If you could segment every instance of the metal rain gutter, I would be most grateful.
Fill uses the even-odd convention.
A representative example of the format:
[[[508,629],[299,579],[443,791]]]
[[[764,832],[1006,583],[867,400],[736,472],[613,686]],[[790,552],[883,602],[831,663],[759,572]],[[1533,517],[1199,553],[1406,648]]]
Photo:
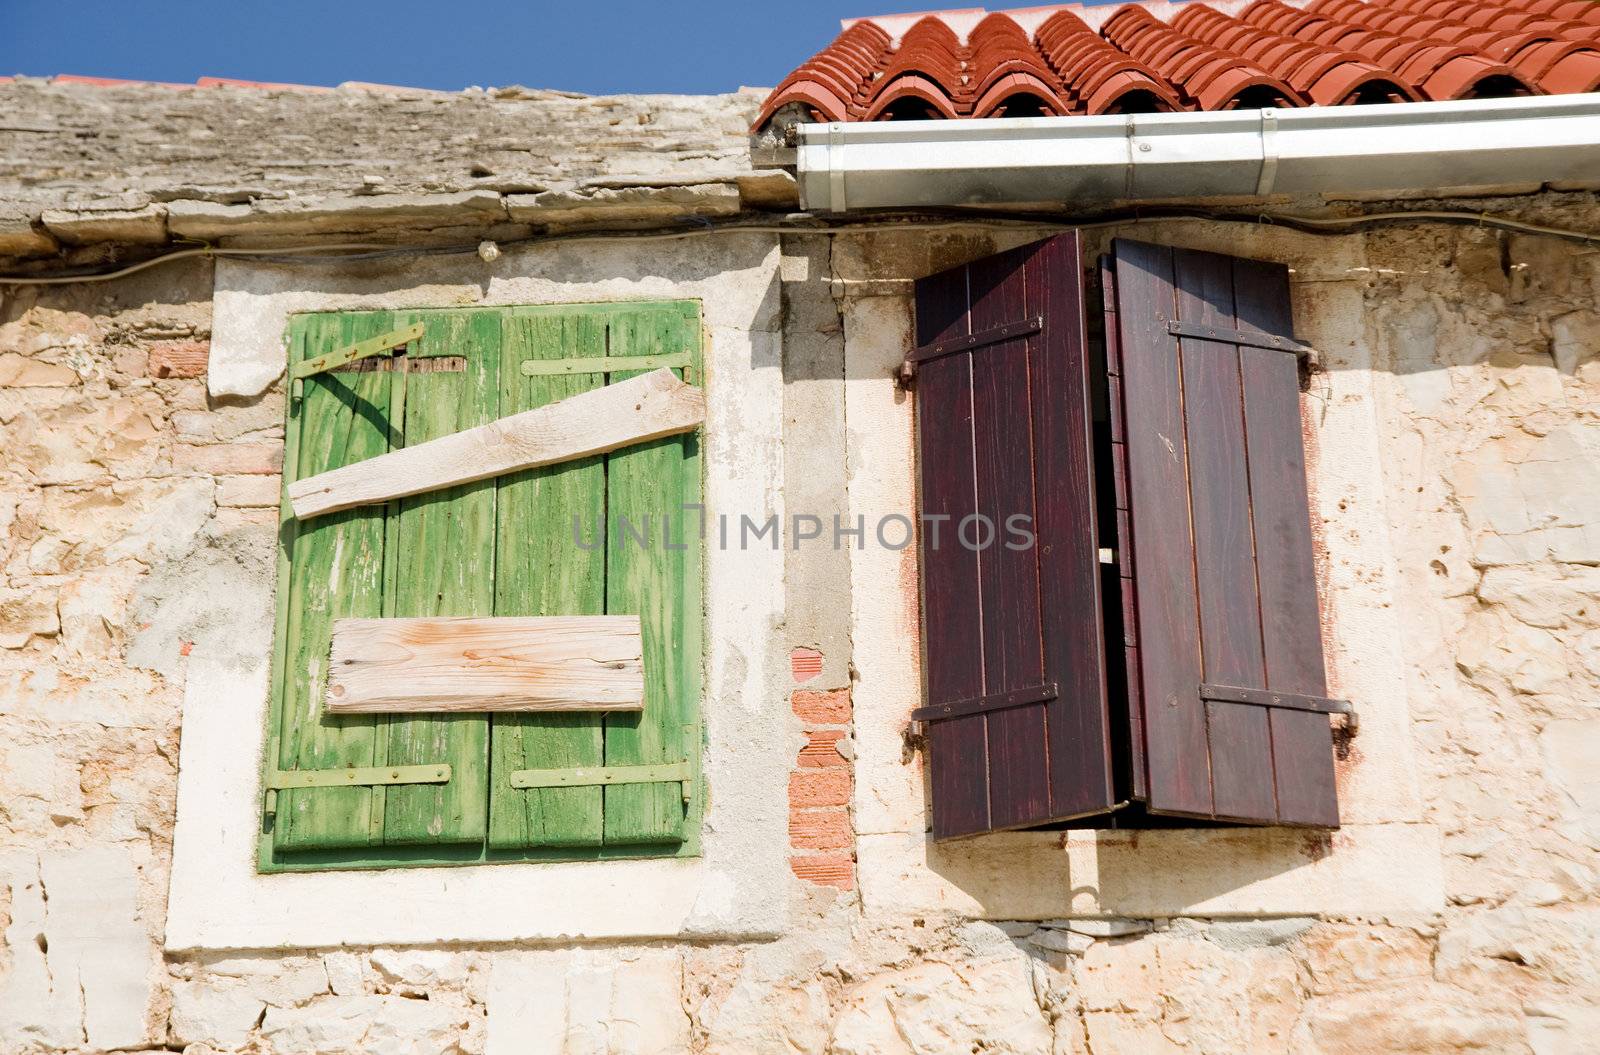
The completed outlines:
[[[838,213],[869,208],[1079,203],[1278,195],[1363,194],[1527,188],[1549,183],[1600,184],[1600,93],[1454,102],[1079,117],[800,124],[797,173],[804,207]]]

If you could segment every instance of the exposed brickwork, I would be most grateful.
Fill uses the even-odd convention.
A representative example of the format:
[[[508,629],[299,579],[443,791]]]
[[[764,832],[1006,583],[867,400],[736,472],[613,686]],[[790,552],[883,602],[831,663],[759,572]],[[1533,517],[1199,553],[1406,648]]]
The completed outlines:
[[[829,691],[796,691],[791,698],[794,713],[809,725],[825,726],[836,725],[848,725],[851,720],[852,710],[849,690],[833,690]]]
[[[832,767],[848,765],[847,760],[840,753],[840,746],[846,735],[843,730],[818,730],[808,733],[808,743],[800,750],[798,758],[799,765],[803,767]]]
[[[806,647],[797,647],[791,653],[791,669],[793,678],[796,683],[803,683],[821,675],[824,658],[822,652]]]
[[[791,698],[791,707],[802,721],[807,740],[797,753],[796,771],[791,774],[789,826],[792,868],[798,877],[813,883],[851,891],[855,885],[853,845],[854,834],[849,807],[852,785],[852,771],[849,723],[853,712],[848,688],[824,691],[796,691]]]
[[[813,883],[835,887],[847,891],[855,888],[854,858],[847,854],[817,854],[791,857],[791,868],[798,877]]]
[[[158,378],[191,378],[203,376],[206,372],[211,343],[206,340],[173,340],[154,343],[148,347],[148,371],[150,376]]]

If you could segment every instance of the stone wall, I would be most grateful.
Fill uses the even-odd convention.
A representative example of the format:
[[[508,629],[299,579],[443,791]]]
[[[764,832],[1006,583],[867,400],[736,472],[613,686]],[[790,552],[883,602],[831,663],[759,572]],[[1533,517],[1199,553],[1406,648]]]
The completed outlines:
[[[1340,378],[1361,376],[1382,435],[1382,476],[1368,489],[1328,493],[1345,452],[1322,447],[1326,548],[1357,551],[1365,523],[1386,526],[1422,818],[1444,832],[1442,911],[1383,916],[1357,912],[996,919],[886,911],[866,897],[885,877],[840,845],[840,814],[868,823],[899,790],[863,785],[872,698],[850,652],[848,574],[792,558],[784,650],[795,649],[798,788],[822,773],[856,774],[851,806],[796,798],[790,826],[794,867],[788,932],[776,941],[509,947],[349,948],[217,955],[163,953],[181,702],[190,650],[262,654],[271,631],[264,622],[219,642],[197,599],[258,590],[270,574],[283,404],[278,387],[255,399],[208,400],[196,349],[210,338],[212,276],[206,266],[163,268],[111,284],[7,293],[0,323],[0,1053],[180,1049],[191,1052],[794,1053],[1416,1052],[1575,1053],[1588,1048],[1600,1017],[1600,488],[1600,253],[1553,240],[1435,225],[1324,241],[1322,269],[1296,271],[1301,331],[1353,335],[1322,350],[1329,367],[1305,397],[1312,432],[1351,406]],[[847,417],[866,378],[847,374],[846,325],[898,318],[901,270],[880,276],[891,296],[855,302],[847,247],[807,244],[785,249],[785,403],[792,430],[829,422],[806,451],[786,450],[795,488],[827,489],[830,471],[839,481],[870,422]],[[1600,228],[1600,207],[1546,201],[1537,216],[1583,229]],[[1244,242],[1236,230],[1174,227],[1143,229],[1144,238]],[[931,253],[975,256],[989,240],[941,236]],[[905,754],[908,794],[921,787],[914,753]]]
[[[0,79],[0,244],[0,270],[97,265],[144,256],[170,242],[235,246],[337,240],[439,242],[484,237],[512,239],[553,228],[660,223],[796,205],[795,182],[783,171],[751,169],[747,132],[765,93],[756,89],[718,96],[594,96],[518,88],[446,92],[353,85],[330,89],[124,84],[98,86],[24,78]]]

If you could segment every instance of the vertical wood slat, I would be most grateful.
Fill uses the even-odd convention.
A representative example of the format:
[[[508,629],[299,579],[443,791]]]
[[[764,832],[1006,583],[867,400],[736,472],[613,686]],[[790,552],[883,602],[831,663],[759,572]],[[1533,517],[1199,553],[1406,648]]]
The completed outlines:
[[[495,614],[540,616],[605,614],[605,467],[601,456],[516,473],[499,481]],[[526,769],[598,766],[603,763],[603,720],[599,714],[493,715],[489,842],[490,848],[597,847],[602,843],[602,788],[596,787],[512,789],[508,774]],[[503,414],[520,413],[603,385],[603,374],[522,375],[520,364],[527,360],[603,356],[605,345],[605,317],[575,309],[569,313],[510,314],[503,320],[500,388]],[[583,537],[593,548],[580,547],[574,540],[574,518]]]
[[[1236,345],[1184,337],[1179,341],[1199,624],[1203,682],[1251,686],[1265,684],[1260,630],[1261,610],[1258,603],[1239,353]],[[1276,817],[1267,711],[1262,708],[1234,703],[1205,703],[1215,816],[1226,818],[1257,819]],[[1235,326],[1233,259],[1216,254],[1181,249],[1173,251],[1178,320],[1232,330]]]
[[[645,706],[641,712],[607,714],[604,719],[605,765],[624,766],[682,762],[698,745],[688,742],[686,728],[695,712],[701,651],[692,631],[699,623],[700,550],[697,515],[683,506],[700,502],[699,433],[687,433],[616,451],[607,456],[607,514],[611,524],[607,546],[606,613],[640,615],[645,671]],[[611,846],[683,842],[687,812],[681,783],[656,782],[603,787],[604,844]],[[699,317],[675,310],[643,310],[611,317],[607,353],[610,357],[653,355],[699,347]],[[648,537],[643,547],[619,523],[623,518]],[[644,373],[636,370],[609,375],[612,384]],[[700,377],[698,356],[691,368]]]
[[[1158,812],[1210,816],[1213,810],[1205,712],[1198,696],[1201,672],[1193,541],[1188,492],[1188,458],[1182,408],[1181,366],[1177,341],[1166,328],[1176,311],[1173,252],[1170,248],[1120,240],[1115,243],[1117,292],[1134,563],[1137,570],[1137,635],[1140,655],[1149,809]]]
[[[1029,361],[1039,358],[1040,344],[1051,337],[1042,332],[1032,337],[989,345],[970,354],[973,403],[973,453],[978,515],[993,526],[995,535],[983,546],[981,521],[956,540],[960,546],[979,545],[977,554],[985,694],[996,695],[1041,684],[1044,680],[1040,622],[1037,550],[1011,550],[1000,542],[1006,520],[1015,513],[1034,518],[1034,450]],[[985,716],[988,764],[990,828],[1006,828],[1043,820],[1050,812],[1044,704],[994,711]],[[1030,304],[1027,264],[1031,246],[968,264],[969,326],[973,333],[1013,323],[1039,307],[1036,297]]]
[[[344,716],[324,722],[322,713],[332,621],[338,617],[383,615],[385,506],[331,514],[324,523],[299,524],[295,532],[290,563],[288,616],[283,639],[275,646],[283,650],[278,767],[285,770],[374,766],[387,720],[374,716]],[[390,449],[387,415],[392,378],[404,375],[373,373],[325,373],[307,381],[298,411],[300,448],[296,459],[299,475],[306,476],[376,456]],[[279,792],[272,842],[276,851],[358,848],[382,841],[382,799],[369,787],[291,789]],[[359,316],[310,315],[303,320],[305,342],[297,348],[307,359],[392,329],[386,312]]]
[[[1298,364],[1294,356],[1268,349],[1242,348],[1244,410],[1247,425],[1267,689],[1316,696],[1327,695],[1300,408]],[[1273,708],[1269,716],[1279,820],[1283,824],[1335,827],[1339,823],[1330,727],[1325,716]],[[1241,259],[1235,262],[1238,330],[1286,335],[1292,333],[1292,312],[1286,267]]]
[[[385,588],[394,603],[385,607],[391,616],[485,616],[493,614],[493,566],[496,526],[494,481],[488,480],[399,500],[397,550]],[[436,785],[397,785],[384,790],[384,843],[391,846],[482,842],[487,822],[489,722],[484,715],[389,716],[384,765],[447,763],[453,767],[450,781]],[[466,361],[463,372],[408,373],[395,382],[404,385],[403,435],[393,447],[410,446],[492,421],[499,416],[499,313],[479,311],[394,315],[396,326],[419,321],[426,327],[418,348],[421,355],[462,355]]]
[[[1047,327],[1031,343],[1037,540],[1031,555],[1037,563],[1045,680],[1059,685],[1059,698],[1043,705],[1047,735],[1051,819],[1081,816],[1107,809],[1114,800],[1099,552],[1089,354],[1086,329],[1085,276],[1080,234],[1074,232],[1045,241],[1031,254],[1025,268],[1030,314],[1043,315]]]
[[[970,354],[955,354],[931,361],[919,368],[916,389],[922,524],[921,555],[927,700],[931,703],[973,698],[983,693],[982,605],[978,587],[978,555],[962,548],[954,538],[955,525],[976,511],[976,484],[973,466],[973,399]],[[979,714],[929,724],[928,739],[934,837],[942,838],[984,831],[990,828],[986,717]],[[965,268],[956,268],[916,282],[916,342],[921,345],[971,333]]]

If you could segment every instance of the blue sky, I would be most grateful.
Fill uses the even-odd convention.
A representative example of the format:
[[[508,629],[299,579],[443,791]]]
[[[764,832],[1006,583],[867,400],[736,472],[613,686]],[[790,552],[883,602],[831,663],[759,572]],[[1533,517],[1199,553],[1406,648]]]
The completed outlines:
[[[938,0],[821,0],[775,3],[758,0],[711,0],[687,4],[607,0],[511,3],[405,0],[380,3],[357,0],[278,0],[265,4],[223,0],[0,0],[0,74],[72,74],[185,82],[208,76],[327,85],[353,80],[445,89],[516,84],[589,92],[722,92],[741,86],[771,86],[837,33],[839,18],[936,8]]]

